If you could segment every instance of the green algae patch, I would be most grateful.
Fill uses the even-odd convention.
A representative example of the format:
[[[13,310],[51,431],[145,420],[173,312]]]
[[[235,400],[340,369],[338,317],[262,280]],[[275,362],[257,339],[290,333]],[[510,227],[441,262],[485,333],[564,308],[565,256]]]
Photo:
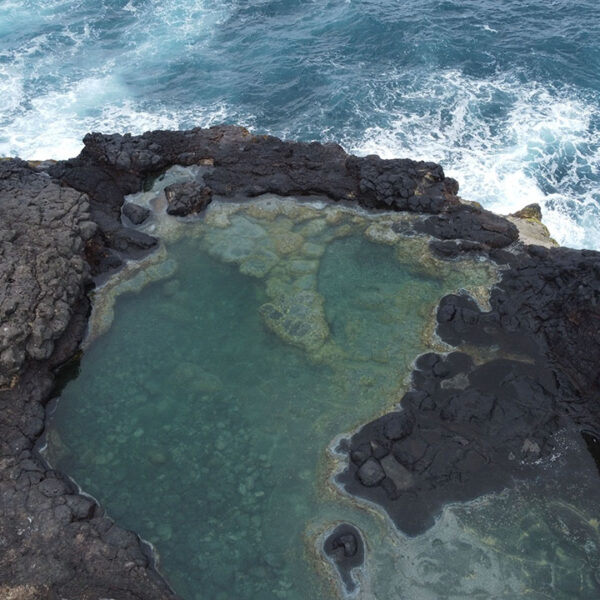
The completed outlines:
[[[323,298],[319,294],[309,290],[302,290],[290,295],[282,295],[273,301],[264,304],[260,307],[259,311],[266,325],[285,341],[313,353],[321,348],[329,335],[329,328],[325,318]]]

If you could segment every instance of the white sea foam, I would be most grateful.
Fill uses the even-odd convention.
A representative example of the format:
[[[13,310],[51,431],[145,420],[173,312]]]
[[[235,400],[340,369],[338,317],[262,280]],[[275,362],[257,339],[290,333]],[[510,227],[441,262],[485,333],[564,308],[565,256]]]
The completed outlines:
[[[64,18],[65,0],[51,0],[38,11],[33,11],[22,2],[14,3],[12,13],[6,13],[6,26],[19,28],[28,14],[32,20],[43,20],[51,32],[35,25],[31,36],[24,36],[0,54],[0,156],[17,155],[27,159],[66,158],[77,155],[81,148],[83,136],[90,131],[142,133],[152,129],[204,126],[235,120],[248,125],[252,120],[251,116],[221,102],[203,102],[200,97],[197,104],[174,107],[166,95],[164,103],[151,102],[137,96],[127,81],[139,69],[152,70],[157,59],[162,63],[172,49],[176,58],[187,44],[200,43],[212,34],[215,25],[227,16],[228,4],[169,0],[130,0],[121,10],[100,2],[94,15],[84,16],[69,24]],[[105,47],[99,40],[105,11],[113,13],[119,10],[136,18],[121,31],[122,47]]]
[[[406,82],[398,80],[396,105],[390,108],[389,95],[378,107],[385,124],[369,127],[361,138],[348,137],[344,143],[351,151],[362,155],[372,153],[388,158],[403,156],[440,162],[448,174],[461,182],[461,195],[505,215],[533,202],[541,204],[545,221],[554,237],[563,245],[600,248],[600,232],[593,225],[600,215],[600,193],[598,189],[600,156],[600,142],[594,132],[592,122],[599,119],[598,109],[571,90],[554,91],[534,82],[524,84],[505,78],[471,79],[456,71],[448,71],[421,82],[415,90],[406,93]],[[386,93],[394,95],[393,83]]]
[[[358,90],[353,81],[338,102],[354,102],[358,118],[345,130],[330,117],[326,107],[306,115],[290,112],[289,126],[269,131],[278,136],[309,138],[322,125],[321,138],[341,141],[347,149],[358,154],[376,153],[384,157],[406,156],[440,162],[448,174],[460,182],[462,195],[501,213],[512,212],[531,202],[539,202],[552,235],[562,244],[600,248],[600,233],[596,224],[600,215],[600,142],[594,129],[600,120],[599,100],[582,98],[577,90],[567,88],[556,90],[535,81],[523,83],[517,75],[476,79],[455,70],[436,72],[392,69],[362,82]],[[78,154],[83,136],[90,130],[140,133],[147,129],[187,127],[225,122],[254,125],[262,132],[266,129],[239,100],[238,89],[204,92],[201,88],[193,101],[182,86],[195,85],[199,77],[183,67],[181,75],[190,77],[190,83],[177,82],[179,64],[194,52],[201,69],[207,68],[207,86],[211,86],[209,62],[203,63],[205,52],[215,52],[210,43],[222,23],[235,11],[235,3],[182,0],[129,0],[121,9],[101,2],[96,12],[65,23],[66,0],[49,0],[36,12],[20,2],[11,2],[0,31],[32,30],[12,47],[0,52],[0,155],[19,155],[25,158],[65,158]],[[159,102],[144,98],[145,72],[149,82],[155,75],[166,90]],[[120,12],[118,41],[107,45],[104,35],[106,16]],[[171,84],[184,99],[180,102],[170,99]],[[268,112],[269,106],[258,106],[257,113]],[[358,121],[365,130],[356,130]]]
[[[0,96],[3,105],[2,112],[8,114],[12,114],[19,106],[24,94],[23,77],[19,69],[15,69],[13,65],[0,63]]]
[[[29,109],[13,118],[0,139],[0,156],[18,155],[28,159],[66,159],[77,155],[82,147],[82,139],[86,133],[93,131],[140,134],[148,130],[189,128],[193,126],[207,127],[227,121],[236,111],[223,104],[193,108],[177,111],[158,106],[144,107],[121,93],[119,85],[111,86],[111,78],[91,79],[82,79],[66,92],[51,92],[31,100]],[[239,113],[237,122],[248,124],[251,119]]]

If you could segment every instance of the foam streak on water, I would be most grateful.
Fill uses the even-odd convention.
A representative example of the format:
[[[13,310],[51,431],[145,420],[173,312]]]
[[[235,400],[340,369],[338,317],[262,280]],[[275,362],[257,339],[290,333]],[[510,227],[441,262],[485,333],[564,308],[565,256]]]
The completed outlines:
[[[500,213],[513,212],[534,201],[542,205],[545,221],[559,243],[582,247],[597,247],[599,241],[593,225],[600,215],[600,141],[594,126],[600,119],[600,110],[593,104],[588,104],[571,89],[553,90],[535,82],[521,83],[513,78],[497,77],[484,80],[466,77],[456,70],[433,74],[427,87],[433,95],[424,98],[422,85],[410,92],[411,82],[405,75],[390,72],[388,88],[377,111],[381,113],[384,124],[369,127],[361,138],[347,140],[352,151],[359,154],[375,153],[385,158],[404,156],[425,160],[434,160],[444,165],[446,173],[460,181],[462,195]],[[500,111],[492,120],[486,115]]]
[[[567,469],[560,439],[547,476],[501,494],[446,508],[431,529],[411,539],[398,532],[380,509],[344,494],[333,478],[345,462],[335,450],[341,437],[395,405],[403,393],[411,363],[420,352],[441,348],[428,329],[438,298],[465,285],[478,298],[497,279],[496,269],[481,261],[442,262],[429,255],[427,238],[394,233],[393,224],[407,215],[364,214],[335,204],[307,203],[268,195],[238,204],[214,200],[202,217],[192,222],[160,217],[165,185],[198,176],[198,170],[176,167],[134,200],[155,209],[145,228],[154,230],[166,242],[161,255],[130,279],[125,272],[95,293],[93,320],[109,326],[85,351],[78,377],[66,383],[47,433],[47,457],[53,466],[67,473],[103,504],[111,516],[152,542],[159,553],[160,567],[178,593],[187,600],[284,600],[341,599],[333,572],[322,552],[322,541],[341,520],[357,526],[365,540],[366,562],[356,575],[358,587],[351,600],[445,600],[515,598],[568,600],[597,598],[600,545],[595,467],[590,457],[577,455]]]
[[[257,2],[172,0],[54,0],[41,4],[30,0],[11,0],[0,3],[0,156],[17,154],[26,158],[66,158],[78,153],[83,135],[90,130],[139,133],[154,128],[183,128],[227,122],[289,138],[340,141],[350,152],[435,159],[461,182],[463,195],[499,212],[510,212],[530,202],[540,202],[550,231],[559,242],[576,247],[600,248],[600,235],[596,226],[600,210],[600,47],[600,7],[593,0],[554,0],[550,11],[546,0],[508,0],[500,5],[489,0],[429,0],[413,2],[331,0],[299,3],[288,0],[261,0]]]

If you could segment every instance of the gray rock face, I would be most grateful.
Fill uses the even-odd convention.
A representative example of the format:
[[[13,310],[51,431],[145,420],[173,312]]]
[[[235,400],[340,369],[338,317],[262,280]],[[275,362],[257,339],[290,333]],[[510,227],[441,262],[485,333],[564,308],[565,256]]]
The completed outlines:
[[[141,136],[90,134],[84,138],[84,148],[79,157],[53,165],[51,173],[77,189],[88,192],[94,206],[99,189],[105,200],[97,206],[107,213],[121,206],[123,195],[140,189],[145,178],[154,176],[176,163],[185,166],[201,164],[212,167],[204,177],[205,182],[215,194],[227,196],[238,195],[256,196],[265,193],[284,195],[323,194],[334,200],[356,201],[364,207],[392,210],[406,210],[436,214],[458,204],[458,182],[444,176],[442,168],[435,163],[408,160],[384,160],[376,156],[361,158],[348,155],[339,145],[283,141],[271,136],[253,135],[242,127],[219,126],[206,129],[197,128],[189,131],[150,131]]]
[[[153,569],[148,554],[136,535],[117,526],[93,500],[79,494],[72,483],[44,463],[33,449],[44,427],[45,412],[44,405],[53,390],[53,369],[75,353],[85,331],[89,304],[84,292],[91,276],[84,255],[86,243],[95,232],[86,195],[59,184],[44,173],[34,172],[23,160],[0,161],[0,578],[0,599],[23,600],[66,598],[79,600],[109,598],[121,600],[166,599],[174,597]]]
[[[537,476],[538,462],[552,455],[556,433],[574,427],[600,467],[600,424],[598,414],[600,346],[600,253],[521,245],[514,224],[477,206],[460,204],[457,184],[435,163],[350,156],[336,144],[286,142],[270,136],[256,136],[239,127],[224,126],[186,131],[154,131],[141,136],[89,134],[79,157],[34,170],[20,160],[0,161],[0,598],[138,599],[173,598],[165,583],[157,576],[138,538],[115,525],[94,502],[78,493],[66,478],[48,468],[32,449],[44,428],[44,405],[53,390],[53,369],[75,354],[85,330],[89,305],[84,290],[91,277],[118,268],[124,258],[141,256],[152,249],[158,240],[120,222],[124,196],[141,190],[145,182],[175,164],[207,166],[204,181],[216,195],[237,196],[318,194],[370,208],[427,213],[413,227],[433,237],[430,248],[445,258],[471,253],[492,259],[506,268],[490,299],[491,311],[485,312],[464,295],[446,295],[437,310],[438,335],[450,345],[498,346],[509,355],[526,354],[530,360],[496,359],[479,365],[462,352],[424,355],[417,360],[411,389],[402,400],[403,411],[383,415],[339,445],[351,457],[339,480],[349,492],[382,505],[400,529],[414,535],[430,525],[443,505],[506,487],[513,476]],[[354,588],[350,570],[362,563],[364,549],[358,530],[346,524],[326,541],[349,591]],[[208,199],[208,192],[180,190],[173,198],[175,214],[196,213]],[[133,221],[143,215],[128,207]]]
[[[150,214],[150,210],[144,207],[137,204],[128,202],[124,204],[122,211],[125,216],[135,225],[139,225],[143,223],[148,218]]]
[[[64,333],[72,315],[72,306],[82,297],[84,286],[89,279],[89,269],[83,254],[85,242],[95,233],[96,226],[90,219],[89,204],[85,195],[70,188],[62,187],[45,174],[36,173],[20,160],[0,161],[0,386],[10,385],[26,361],[48,359],[52,353],[55,340]]]
[[[379,462],[374,458],[370,456],[358,470],[357,474],[358,478],[363,485],[368,487],[372,487],[377,485],[384,479],[386,475]]]
[[[323,549],[326,555],[331,559],[335,566],[341,579],[347,593],[352,594],[357,589],[357,584],[352,574],[353,570],[363,564],[365,553],[364,543],[361,534],[357,528],[350,524],[346,523],[342,523],[335,528],[325,540]]]
[[[207,187],[194,182],[186,182],[173,184],[165,188],[165,193],[168,204],[167,213],[176,216],[183,216],[198,213],[204,210],[212,200],[212,191]]]
[[[578,478],[578,493],[599,497],[600,482],[588,475],[592,458],[600,470],[600,416],[598,411],[600,347],[600,252],[531,246],[514,253],[491,250],[490,255],[506,268],[490,296],[490,309],[485,311],[466,294],[449,294],[441,299],[437,313],[437,333],[443,341],[454,346],[498,348],[513,358],[495,358],[477,365],[470,355],[455,351],[444,356],[431,352],[418,357],[412,376],[412,389],[401,398],[402,412],[393,412],[376,419],[339,445],[349,454],[348,467],[338,478],[347,491],[382,505],[400,529],[413,536],[430,527],[445,504],[470,499],[511,485],[515,478],[544,477],[544,464],[552,464],[552,478]],[[372,456],[378,458],[386,478],[363,476],[374,471]],[[560,464],[552,458],[558,450],[561,456]],[[560,437],[569,435],[567,449]]]

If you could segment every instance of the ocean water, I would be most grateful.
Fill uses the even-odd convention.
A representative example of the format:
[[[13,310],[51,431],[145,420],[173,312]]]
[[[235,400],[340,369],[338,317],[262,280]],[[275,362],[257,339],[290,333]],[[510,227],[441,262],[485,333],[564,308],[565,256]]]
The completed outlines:
[[[47,431],[46,458],[96,497],[122,526],[133,529],[156,547],[161,571],[184,600],[340,600],[341,587],[321,550],[325,536],[342,520],[360,528],[366,547],[366,565],[353,575],[359,586],[352,600],[572,599],[593,600],[600,590],[600,544],[595,465],[584,457],[571,480],[551,462],[545,477],[497,495],[446,508],[431,529],[411,539],[398,532],[382,512],[347,496],[333,481],[344,462],[334,451],[340,437],[395,406],[406,388],[412,362],[420,352],[443,349],[431,326],[440,296],[464,287],[481,301],[498,276],[493,266],[480,261],[442,262],[430,255],[426,239],[390,234],[390,223],[404,216],[364,215],[339,206],[269,197],[240,204],[213,202],[202,219],[185,222],[155,217],[144,227],[155,227],[166,243],[163,251],[97,290],[92,323],[104,323],[103,334],[92,324],[93,339],[80,362],[65,373],[62,391]],[[176,167],[135,200],[161,211],[164,185],[195,173]]]
[[[304,0],[175,0],[0,0],[0,155],[19,155],[25,158],[66,158],[77,154],[86,131],[121,132],[234,123],[287,138],[339,142],[351,153],[436,160],[460,183],[463,196],[504,214],[538,201],[552,235],[562,244],[600,249],[600,45],[600,4],[594,0],[406,0]]]

